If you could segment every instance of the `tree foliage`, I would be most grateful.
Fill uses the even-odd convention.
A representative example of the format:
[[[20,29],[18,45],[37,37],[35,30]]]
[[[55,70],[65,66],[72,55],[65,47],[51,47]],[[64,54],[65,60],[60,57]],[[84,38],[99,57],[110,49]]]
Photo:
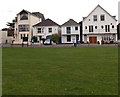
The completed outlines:
[[[59,37],[60,37],[59,34],[52,34],[51,39],[53,42],[58,43]]]
[[[37,42],[37,37],[35,36],[33,36],[31,40],[34,40],[32,41]]]

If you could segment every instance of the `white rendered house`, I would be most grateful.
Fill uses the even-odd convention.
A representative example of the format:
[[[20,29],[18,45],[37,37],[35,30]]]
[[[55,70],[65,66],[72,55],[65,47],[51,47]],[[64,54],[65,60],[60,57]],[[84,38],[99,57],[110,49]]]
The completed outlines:
[[[110,14],[99,5],[88,15],[88,16],[83,18],[83,39],[84,43],[88,43],[86,42],[93,43],[97,43],[114,41],[114,42],[117,41],[117,19],[116,21],[115,16],[110,15]]]
[[[32,12],[32,13],[25,10],[22,10],[21,12],[17,14],[17,16],[15,20],[15,24],[14,37],[15,42],[13,43],[20,44],[24,41],[28,42],[28,44],[31,40],[33,32],[33,28],[32,30],[33,25],[34,25],[42,21],[43,19],[44,21],[44,15],[38,12]]]
[[[79,40],[80,42],[80,24],[75,21],[72,19],[69,20],[62,25],[61,26],[61,35],[62,43],[78,43]]]
[[[36,36],[39,43],[40,41],[40,44],[43,40],[43,39],[47,40],[44,42],[47,42],[49,45],[50,41],[50,38],[52,34],[60,34],[60,26],[55,22],[50,19],[47,19],[33,26],[33,36]]]
[[[118,3],[118,40],[120,40],[120,0]]]
[[[120,0],[118,3],[118,25],[120,22]]]

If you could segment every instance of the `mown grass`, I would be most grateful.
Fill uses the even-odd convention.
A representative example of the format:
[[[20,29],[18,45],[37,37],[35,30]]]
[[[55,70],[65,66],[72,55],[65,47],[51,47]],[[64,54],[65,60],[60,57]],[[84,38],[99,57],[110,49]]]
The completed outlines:
[[[118,91],[118,48],[116,47],[89,47],[73,48],[69,47],[51,48],[38,48],[40,47],[34,48],[35,47],[27,48],[14,48],[10,47],[8,48],[3,48],[3,95],[117,95]]]

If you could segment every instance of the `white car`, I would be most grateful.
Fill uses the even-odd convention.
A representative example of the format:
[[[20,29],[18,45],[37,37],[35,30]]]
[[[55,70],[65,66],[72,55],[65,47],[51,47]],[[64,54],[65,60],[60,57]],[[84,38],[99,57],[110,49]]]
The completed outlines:
[[[50,44],[50,39],[46,39],[48,40],[45,40],[44,44]]]

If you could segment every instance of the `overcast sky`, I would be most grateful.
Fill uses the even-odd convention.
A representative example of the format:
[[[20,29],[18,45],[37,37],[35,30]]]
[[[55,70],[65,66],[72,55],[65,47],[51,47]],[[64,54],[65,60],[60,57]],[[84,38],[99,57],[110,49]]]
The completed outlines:
[[[78,22],[82,21],[82,17],[84,17],[86,16],[99,4],[112,15],[114,16],[114,15],[118,17],[118,1],[120,1],[120,0],[1,0],[0,7],[0,29],[6,27],[7,22],[11,22],[15,17],[17,13],[18,13],[23,9],[24,9],[31,12],[40,12],[44,14],[45,18],[49,18],[53,20],[59,24],[61,25],[62,24],[67,21],[67,20],[71,18]]]

